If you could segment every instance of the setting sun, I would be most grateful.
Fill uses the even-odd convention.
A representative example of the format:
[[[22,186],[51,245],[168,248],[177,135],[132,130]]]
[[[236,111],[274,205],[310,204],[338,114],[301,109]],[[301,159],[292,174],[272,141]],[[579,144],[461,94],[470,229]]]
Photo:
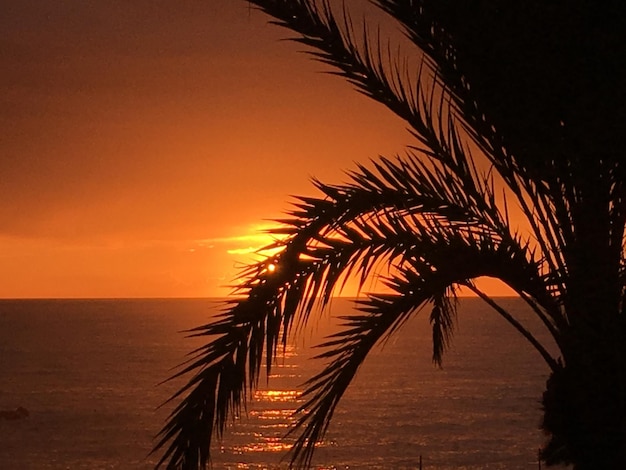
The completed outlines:
[[[283,32],[266,27],[266,17],[253,10],[244,14],[237,1],[197,4],[192,10],[177,6],[162,17],[154,11],[122,11],[87,2],[67,13],[61,5],[53,19],[17,3],[3,31],[9,43],[23,44],[24,54],[3,56],[3,70],[10,71],[4,95],[8,108],[16,110],[4,127],[9,130],[0,162],[3,179],[0,195],[5,203],[0,208],[0,298],[55,297],[222,297],[229,294],[242,265],[260,260],[257,250],[275,241],[265,230],[292,208],[290,195],[318,195],[310,182],[311,176],[340,184],[354,164],[379,154],[399,154],[412,140],[403,122],[345,85],[340,79],[317,73],[324,66],[292,55],[296,46],[281,40]],[[91,18],[100,18],[92,31],[79,26]],[[21,27],[37,33],[25,36]]]

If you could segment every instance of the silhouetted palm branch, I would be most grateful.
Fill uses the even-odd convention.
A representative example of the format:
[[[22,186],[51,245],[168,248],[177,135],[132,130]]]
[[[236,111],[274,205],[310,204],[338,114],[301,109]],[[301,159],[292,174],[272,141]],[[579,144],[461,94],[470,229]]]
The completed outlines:
[[[397,273],[386,282],[398,294],[392,297],[374,296],[360,306],[368,315],[359,318],[359,327],[346,334],[350,341],[340,358],[308,390],[315,404],[299,424],[312,423],[297,440],[294,455],[302,466],[307,466],[316,440],[321,437],[334,408],[325,402],[340,399],[364,354],[395,324],[393,309],[405,315],[429,301],[435,301],[432,313],[434,347],[433,358],[438,363],[452,331],[452,318],[443,293],[459,284],[469,284],[472,279],[483,276],[499,277],[519,292],[531,292],[534,299],[546,297],[543,280],[528,244],[512,235],[494,203],[490,186],[476,182],[474,190],[464,191],[458,178],[445,166],[429,168],[417,159],[380,160],[374,173],[363,166],[351,174],[351,184],[331,186],[316,182],[325,198],[301,198],[295,209],[274,233],[287,237],[266,248],[282,250],[270,258],[247,268],[237,289],[246,298],[228,301],[228,308],[218,321],[196,329],[194,335],[215,337],[212,342],[196,351],[197,357],[177,375],[197,373],[176,397],[191,391],[175,410],[159,444],[171,443],[164,457],[184,469],[208,457],[206,448],[199,454],[197,427],[213,422],[219,435],[223,430],[229,414],[237,414],[248,390],[256,385],[264,354],[269,372],[278,345],[286,340],[295,320],[305,323],[319,298],[324,306],[329,302],[334,290],[347,275],[358,274],[362,287],[370,275],[381,268]],[[542,346],[535,344],[552,367],[555,362]],[[188,425],[193,413],[202,413],[193,427]],[[276,264],[277,270],[271,273],[266,270],[267,263]],[[389,305],[390,315],[384,317],[383,305]],[[201,438],[210,443],[205,430]],[[547,315],[544,320],[555,330]]]
[[[176,377],[191,375],[191,379],[172,399],[180,400],[162,431],[155,449],[165,449],[158,466],[183,469],[203,468],[209,460],[213,433],[221,436],[230,418],[238,415],[259,379],[264,361],[269,374],[279,347],[308,322],[317,307],[326,307],[348,277],[357,277],[361,288],[378,275],[390,294],[370,294],[357,302],[357,313],[343,319],[343,330],[328,338],[319,357],[328,361],[324,370],[306,383],[305,400],[293,432],[297,437],[291,453],[293,466],[308,467],[316,444],[324,437],[336,406],[370,350],[400,327],[409,316],[429,305],[433,345],[433,361],[439,365],[453,334],[456,314],[455,289],[461,285],[473,291],[531,343],[561,383],[565,363],[580,364],[581,344],[594,346],[624,326],[622,320],[608,311],[624,315],[624,225],[626,221],[626,164],[609,152],[599,159],[565,155],[560,145],[570,132],[541,100],[546,98],[536,71],[524,78],[525,62],[510,65],[511,76],[505,82],[499,62],[518,53],[526,58],[525,40],[539,66],[543,64],[534,39],[522,28],[537,16],[536,4],[474,8],[470,6],[421,0],[373,0],[403,26],[407,37],[421,52],[415,71],[371,36],[365,24],[358,34],[345,9],[337,15],[324,0],[250,0],[279,24],[298,34],[294,40],[310,48],[309,52],[365,95],[381,103],[406,122],[417,143],[404,157],[380,158],[349,173],[348,183],[333,185],[313,181],[322,197],[298,197],[291,212],[271,232],[277,241],[261,251],[267,258],[246,267],[218,319],[191,331],[193,336],[207,336],[208,344],[197,349]],[[473,280],[485,276],[497,278],[513,289],[532,309],[558,346],[561,357],[554,358],[517,318],[476,287]],[[508,212],[509,200],[520,207],[530,230],[525,236],[512,229]],[[518,99],[525,95],[540,113],[533,123],[520,120],[528,105]],[[526,141],[544,135],[544,126],[550,133],[543,142]],[[547,38],[548,44],[562,44],[556,34]],[[553,12],[537,22],[545,28]],[[588,305],[602,306],[601,315]],[[557,428],[547,417],[546,428]]]

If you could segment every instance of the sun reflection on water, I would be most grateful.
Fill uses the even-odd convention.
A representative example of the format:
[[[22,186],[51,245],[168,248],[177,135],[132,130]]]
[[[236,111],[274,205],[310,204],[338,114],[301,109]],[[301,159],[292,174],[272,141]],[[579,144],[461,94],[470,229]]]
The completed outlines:
[[[270,402],[294,402],[297,400],[299,393],[297,390],[257,390],[254,394],[254,400],[262,400]]]
[[[291,417],[295,411],[294,409],[271,409],[269,410],[251,410],[249,413],[250,417],[253,417],[264,420],[273,420],[287,418]]]
[[[238,446],[233,446],[232,450],[236,453],[241,454],[245,454],[253,452],[287,452],[291,447],[291,443],[287,442],[281,437],[262,437],[260,442],[254,442]]]
[[[296,411],[303,402],[301,386],[303,379],[300,368],[299,355],[295,346],[291,344],[279,346],[275,356],[276,361],[268,375],[272,380],[254,391],[246,412],[238,419],[236,425],[228,431],[227,445],[221,447],[221,452],[226,460],[230,458],[235,462],[239,461],[236,468],[255,470],[266,469],[286,469],[284,462],[269,466],[259,466],[256,462],[278,459],[289,451],[296,437],[287,436],[289,429],[295,425]],[[271,458],[263,455],[273,454]]]

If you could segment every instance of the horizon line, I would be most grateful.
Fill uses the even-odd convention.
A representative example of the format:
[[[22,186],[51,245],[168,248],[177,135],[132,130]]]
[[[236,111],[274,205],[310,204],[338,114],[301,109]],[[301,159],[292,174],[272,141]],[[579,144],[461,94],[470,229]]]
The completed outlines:
[[[46,301],[63,300],[224,300],[242,298],[246,296],[189,296],[147,297],[149,296],[102,297],[74,296],[76,297],[0,297],[0,301],[38,300]],[[358,296],[344,296],[340,295],[331,297],[334,299],[357,299],[366,298],[366,294]],[[491,298],[520,298],[516,295],[496,295]],[[456,298],[480,298],[475,295],[460,295]]]

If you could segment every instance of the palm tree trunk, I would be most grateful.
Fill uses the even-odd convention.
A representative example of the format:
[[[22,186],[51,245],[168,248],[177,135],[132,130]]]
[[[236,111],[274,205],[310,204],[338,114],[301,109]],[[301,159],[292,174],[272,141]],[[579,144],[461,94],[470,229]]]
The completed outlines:
[[[587,352],[576,361],[554,372],[548,380],[547,387],[543,397],[544,417],[542,426],[551,438],[541,453],[548,465],[560,463],[574,463],[574,470],[617,470],[626,468],[626,417],[623,407],[624,396],[621,381],[623,374],[622,366],[610,353],[609,348],[596,344],[593,348],[588,345],[584,348]]]
[[[542,454],[547,463],[573,463],[575,470],[609,470],[626,469],[626,372],[623,358],[626,345],[626,332],[621,311],[622,294],[619,259],[614,250],[622,248],[613,246],[611,235],[613,225],[609,211],[610,187],[601,175],[595,180],[585,179],[584,174],[602,175],[601,168],[585,168],[578,176],[580,201],[571,207],[575,238],[565,250],[569,276],[565,301],[569,324],[568,331],[564,332],[563,355],[564,365],[550,376],[543,399],[544,415],[543,427],[551,437]]]

